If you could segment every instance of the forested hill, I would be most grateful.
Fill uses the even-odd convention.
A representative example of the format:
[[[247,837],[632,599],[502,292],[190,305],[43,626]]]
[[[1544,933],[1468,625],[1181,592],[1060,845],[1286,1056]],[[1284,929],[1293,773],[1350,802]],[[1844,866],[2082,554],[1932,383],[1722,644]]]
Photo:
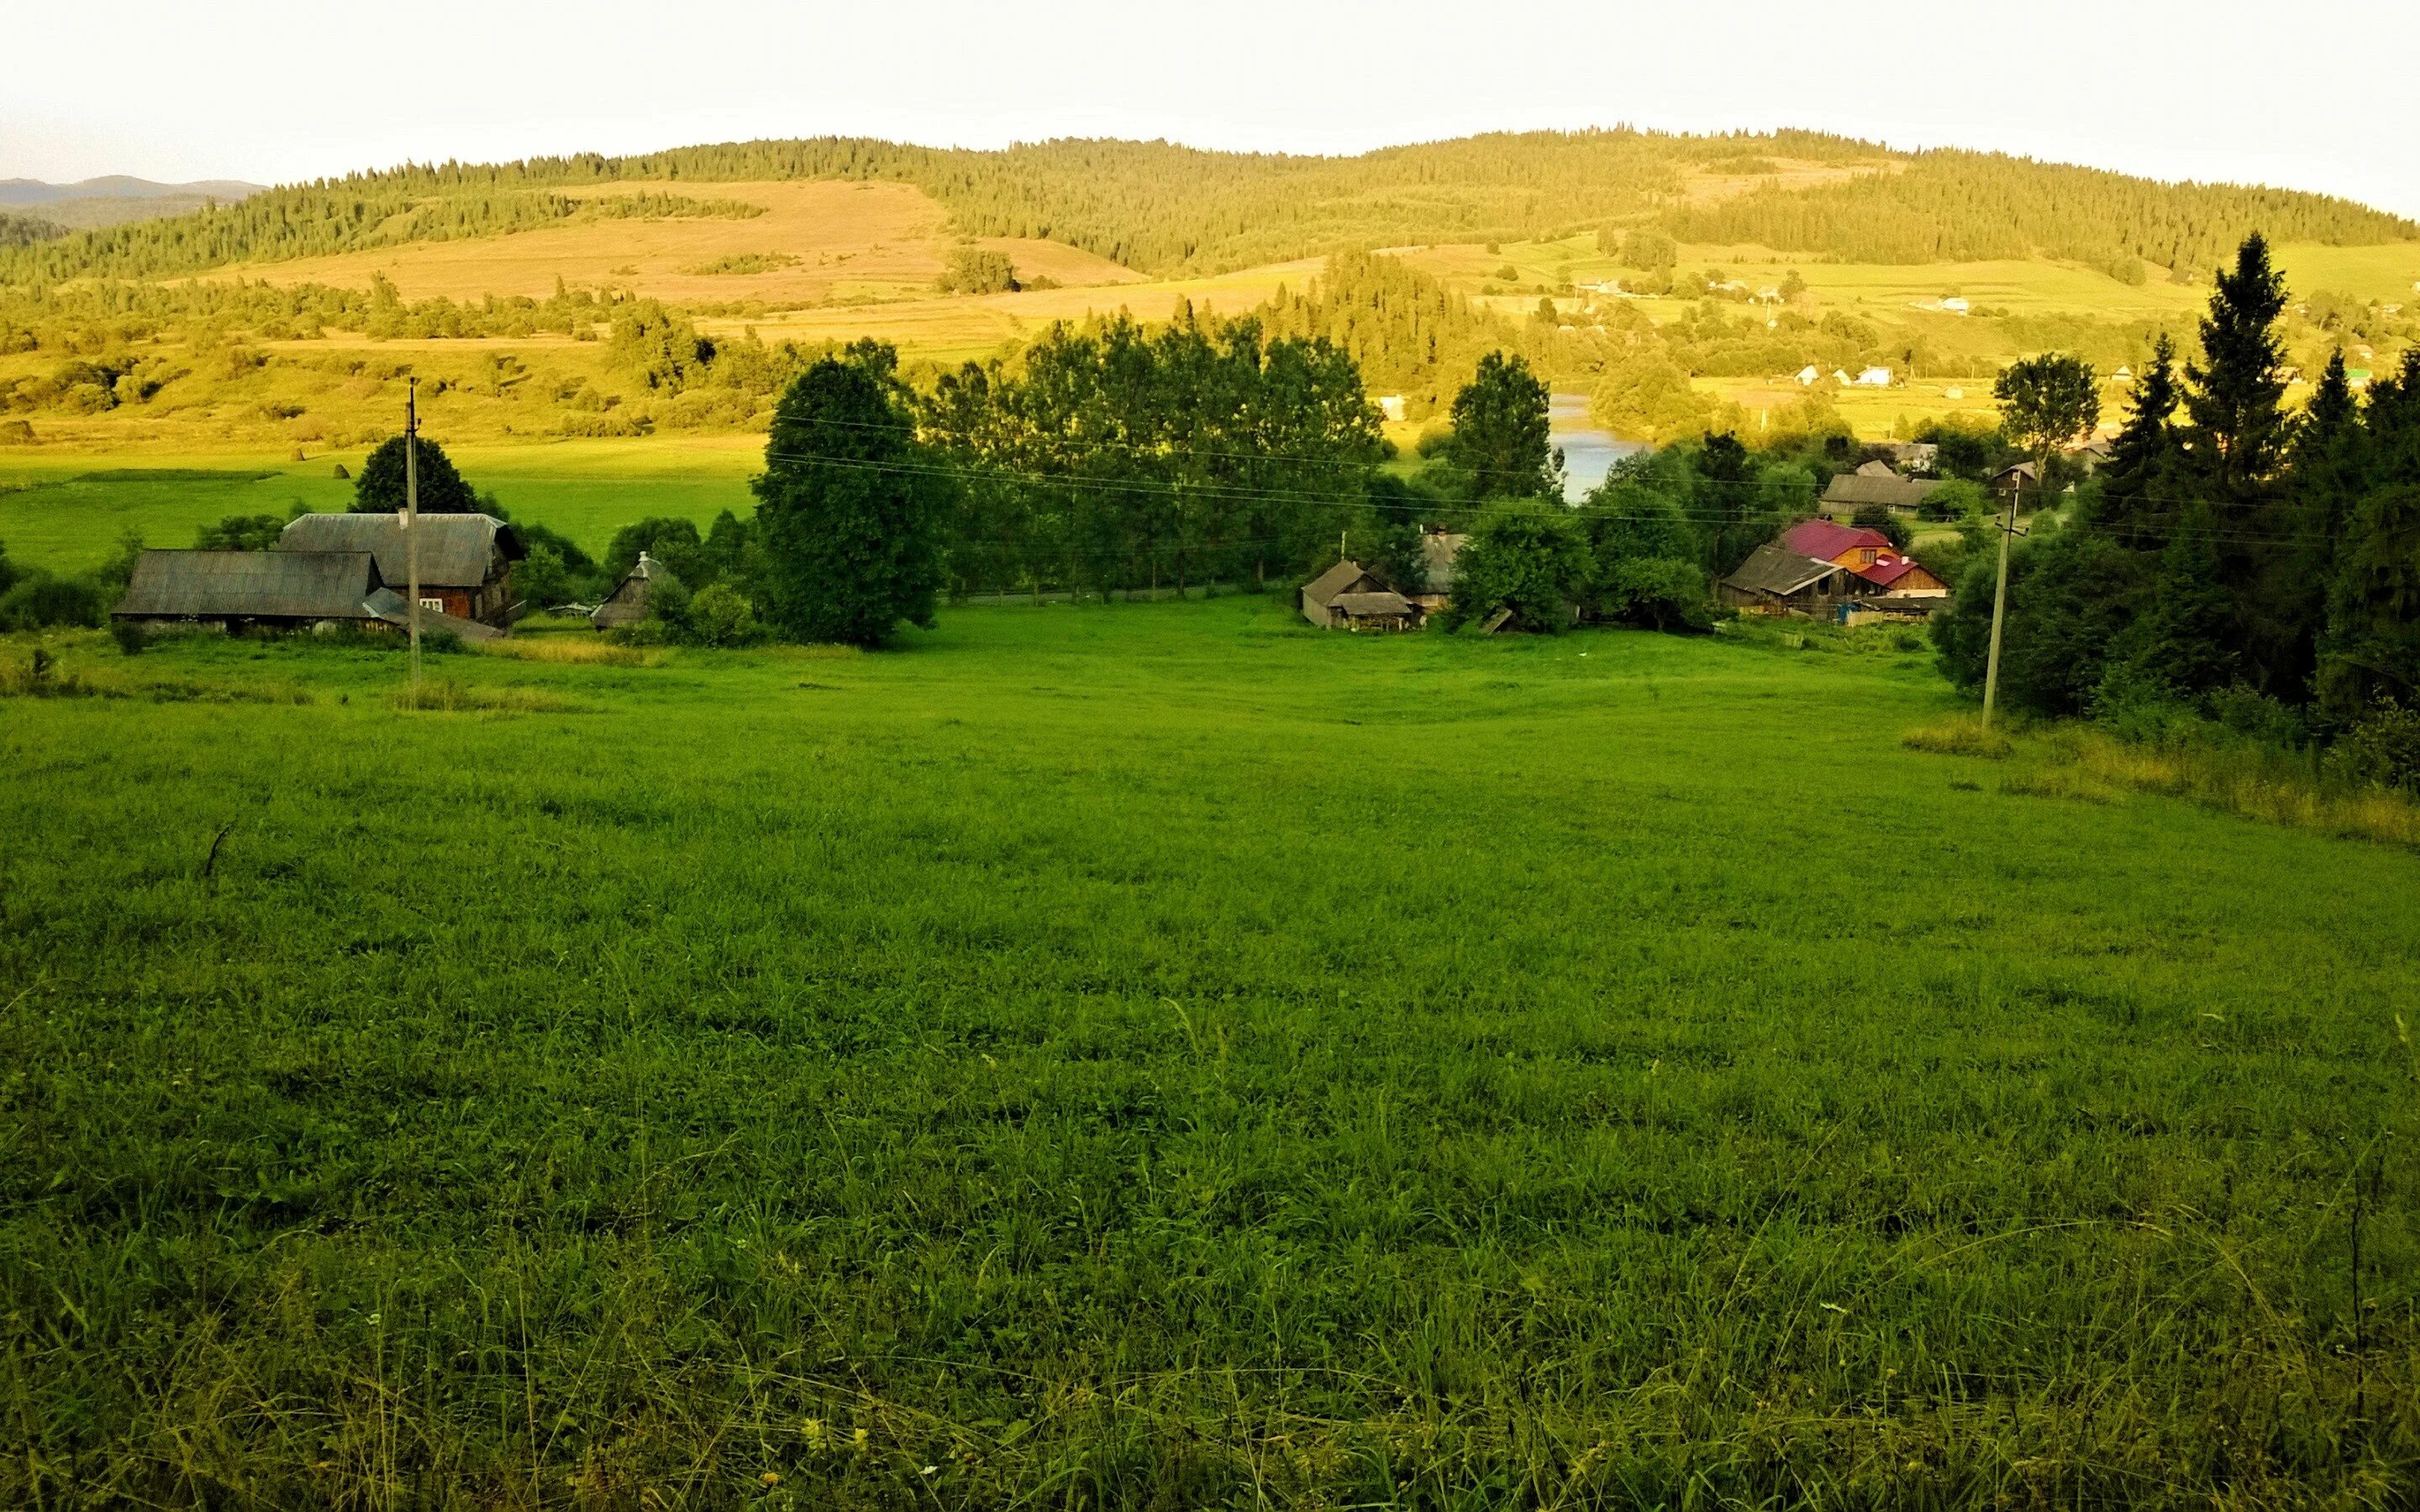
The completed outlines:
[[[152,278],[259,261],[533,228],[597,211],[580,201],[582,188],[625,181],[703,183],[794,178],[879,178],[911,183],[936,197],[963,234],[1055,239],[1156,274],[1216,271],[1345,249],[1549,238],[1602,225],[1660,221],[1687,239],[1748,241],[1847,259],[1905,262],[2042,255],[2121,270],[2135,261],[2207,269],[2253,228],[2280,240],[2356,244],[2420,239],[2420,224],[2341,199],[2286,191],[2154,181],[1990,154],[1946,151],[1903,156],[1869,143],[1808,132],[1683,136],[1614,130],[1487,135],[1333,158],[1212,152],[1158,142],[1063,140],[983,152],[839,137],[703,146],[633,157],[580,156],[487,165],[412,166],[284,188],[196,214],[123,225],[0,252],[0,282],[39,285],[79,277]]]

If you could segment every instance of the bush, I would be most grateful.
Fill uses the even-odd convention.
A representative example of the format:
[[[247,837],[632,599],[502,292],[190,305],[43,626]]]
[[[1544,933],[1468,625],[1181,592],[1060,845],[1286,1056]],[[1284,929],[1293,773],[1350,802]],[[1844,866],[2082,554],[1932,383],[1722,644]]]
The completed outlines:
[[[2341,733],[2329,750],[2324,765],[2329,776],[2349,785],[2402,791],[2420,795],[2420,710],[2381,702],[2374,711]]]
[[[19,631],[58,627],[99,628],[104,621],[101,591],[90,582],[55,577],[39,572],[27,575],[0,598],[0,630]]]
[[[683,638],[692,644],[725,648],[751,645],[763,639],[763,629],[748,599],[728,584],[719,582],[704,587],[687,601]]]
[[[1578,522],[1563,506],[1532,500],[1514,500],[1492,504],[1476,525],[1457,559],[1453,595],[1442,618],[1450,630],[1509,609],[1521,628],[1556,634],[1570,627],[1573,605],[1584,590],[1591,568],[1590,552]]]
[[[112,619],[109,624],[109,633],[120,651],[130,656],[139,654],[146,648],[149,635],[144,625],[134,620]]]

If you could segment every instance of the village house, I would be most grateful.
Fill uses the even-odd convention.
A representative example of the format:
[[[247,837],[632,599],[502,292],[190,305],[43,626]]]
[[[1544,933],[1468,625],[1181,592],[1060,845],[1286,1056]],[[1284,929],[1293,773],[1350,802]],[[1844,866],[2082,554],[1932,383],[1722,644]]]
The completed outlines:
[[[1717,585],[1721,602],[1747,612],[1838,619],[1843,623],[1860,623],[1853,614],[1868,617],[1918,617],[1929,614],[1949,596],[1947,585],[1923,565],[1899,553],[1885,535],[1873,530],[1844,527],[1818,517],[1792,526],[1775,541],[1758,548],[1739,569]]]
[[[421,514],[411,529],[419,532],[417,574],[422,606],[454,617],[507,629],[520,606],[512,592],[512,566],[528,554],[518,535],[507,523],[485,514]],[[275,548],[279,552],[368,552],[374,557],[382,582],[399,590],[410,581],[407,532],[399,514],[380,512],[306,514],[287,523]]]
[[[1860,507],[1881,506],[1895,514],[1913,516],[1923,500],[1941,485],[1936,480],[1904,478],[1884,462],[1865,463],[1857,471],[1834,475],[1822,497],[1819,507],[1828,515],[1852,515]]]
[[[1302,588],[1298,605],[1306,619],[1323,627],[1353,629],[1404,629],[1417,623],[1421,609],[1355,561],[1346,558]]]
[[[1825,617],[1854,594],[1860,581],[1850,569],[1839,564],[1805,556],[1777,542],[1758,547],[1738,570],[1721,580],[1716,589],[1720,603],[1747,612],[1768,615],[1794,614],[1808,617]]]
[[[677,580],[666,568],[643,550],[634,565],[601,604],[588,614],[593,626],[600,631],[644,621],[650,612],[653,592],[659,583]]]
[[[1421,545],[1425,584],[1423,592],[1408,595],[1415,608],[1423,613],[1434,612],[1445,607],[1458,575],[1458,556],[1467,538],[1466,534],[1433,526],[1424,529]]]
[[[362,551],[149,549],[141,554],[112,618],[144,626],[194,625],[227,630],[256,627],[273,629],[404,628],[411,618],[406,598],[384,582],[373,553]],[[426,633],[449,632],[467,640],[493,639],[502,632],[479,622],[423,607],[422,628]]]

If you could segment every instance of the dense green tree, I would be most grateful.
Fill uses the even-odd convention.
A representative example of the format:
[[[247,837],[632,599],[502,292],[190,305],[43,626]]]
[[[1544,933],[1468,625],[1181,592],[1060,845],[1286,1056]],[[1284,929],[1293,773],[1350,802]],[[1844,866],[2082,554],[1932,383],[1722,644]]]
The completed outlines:
[[[2316,676],[2317,700],[2321,717],[2337,728],[2349,727],[2386,703],[2420,710],[2420,347],[2406,351],[2398,375],[2373,389],[2368,413],[2366,486],[2350,509],[2340,543]]]
[[[1509,609],[1520,629],[1558,634],[1571,625],[1574,609],[1587,590],[1593,565],[1578,519],[1562,504],[1533,498],[1511,498],[1490,503],[1475,522],[1456,560],[1456,579],[1443,621],[1450,628],[1485,621]]]
[[[1450,413],[1455,461],[1472,475],[1481,497],[1560,499],[1562,491],[1562,458],[1550,445],[1550,397],[1547,390],[1522,357],[1496,352],[1481,358],[1471,380],[1454,398]]]
[[[1641,346],[1606,365],[1591,393],[1590,410],[1597,424],[1621,438],[1653,443],[1703,434],[1714,413],[1714,399],[1694,390],[1688,374],[1664,348]]]
[[[686,517],[648,517],[620,528],[610,542],[602,565],[602,576],[608,585],[618,584],[632,569],[643,552],[692,588],[701,587],[711,579],[702,559],[703,542],[695,523]]]
[[[195,546],[198,550],[267,550],[274,548],[282,534],[287,520],[274,515],[225,516],[214,525],[203,526],[196,533]]]
[[[2282,405],[2286,388],[2284,347],[2275,327],[2288,302],[2283,276],[2272,265],[2266,240],[2257,232],[2244,240],[2232,268],[2220,272],[2207,314],[2199,323],[2203,360],[2188,365],[2184,406],[2190,418],[2193,483],[2220,507],[2220,528],[2233,528],[2251,518],[2251,506],[2265,500],[2291,439],[2291,423]]]
[[[2034,458],[2043,493],[2048,494],[2054,460],[2065,444],[2090,433],[2099,423],[2100,406],[2098,379],[2090,363],[2068,354],[2050,352],[2009,363],[1996,379],[1993,393],[2000,403],[2003,430]]]
[[[2234,648],[2239,642],[2238,602],[2221,579],[2214,511],[2204,501],[2187,507],[2163,552],[2148,610],[2135,625],[2127,661],[2133,671],[2180,694],[2197,695],[2222,688],[2235,680],[2241,667]]]
[[[423,436],[415,443],[417,507],[423,514],[480,513],[481,502],[471,486],[438,443]],[[395,435],[372,450],[354,480],[354,500],[349,509],[355,513],[396,512],[405,509],[407,489],[405,438]]]
[[[2174,341],[2164,332],[2157,339],[2151,358],[2134,385],[2126,420],[2112,443],[2110,458],[2099,473],[2093,499],[2092,520],[2124,547],[2158,551],[2165,543],[2178,492],[2185,486],[2180,475],[2180,452],[2172,424],[2180,397],[2176,379]]]
[[[2096,531],[2051,532],[2022,543],[2011,557],[1999,694],[2009,704],[2045,715],[2072,716],[2089,712],[2119,643],[2145,602],[2149,572],[2143,554],[2122,548]],[[1969,551],[1950,609],[1935,616],[1930,625],[1943,671],[1960,687],[1978,693],[1984,684],[1996,566],[1995,548]]]
[[[931,455],[917,440],[914,419],[895,377],[895,355],[884,348],[818,361],[793,383],[778,404],[768,443],[766,471],[755,481],[757,525],[766,556],[765,616],[776,632],[792,640],[877,645],[890,640],[902,622],[929,627],[943,578],[940,532],[950,510],[949,489]]]

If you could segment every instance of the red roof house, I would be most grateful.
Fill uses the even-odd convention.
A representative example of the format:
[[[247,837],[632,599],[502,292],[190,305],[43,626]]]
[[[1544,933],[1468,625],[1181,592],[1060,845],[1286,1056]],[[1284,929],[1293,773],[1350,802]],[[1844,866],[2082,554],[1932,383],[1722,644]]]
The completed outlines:
[[[1891,594],[1914,596],[1935,596],[1947,594],[1947,586],[1938,577],[1912,559],[1886,552],[1868,565],[1854,569],[1858,578]]]
[[[1799,555],[1859,570],[1874,563],[1880,556],[1896,552],[1889,537],[1875,530],[1844,526],[1817,517],[1792,526],[1780,536],[1779,545]]]

